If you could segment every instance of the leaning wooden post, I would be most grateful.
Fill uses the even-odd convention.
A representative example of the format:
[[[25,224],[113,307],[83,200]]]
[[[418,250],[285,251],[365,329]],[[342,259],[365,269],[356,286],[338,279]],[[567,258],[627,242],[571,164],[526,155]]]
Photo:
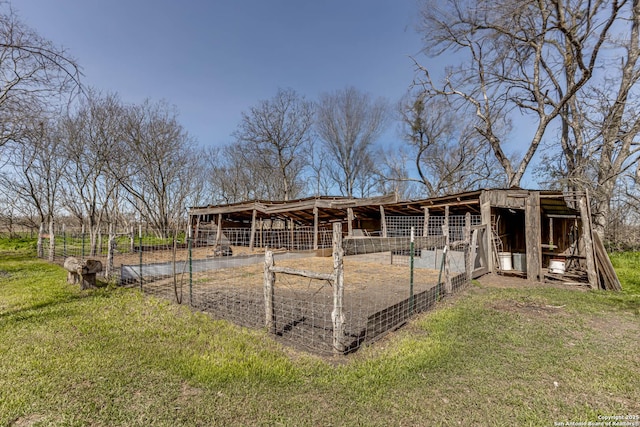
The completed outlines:
[[[588,200],[586,195],[582,195],[579,200],[579,208],[582,225],[582,231],[585,253],[588,283],[591,288],[598,289],[598,280],[596,274],[595,258],[594,254],[592,233],[590,216],[588,212]]]
[[[334,354],[344,354],[345,348],[344,342],[345,322],[343,311],[344,287],[343,251],[342,242],[342,223],[334,223],[333,228],[333,264],[334,268],[333,299],[334,308],[332,312],[333,332],[333,342]]]
[[[275,334],[276,330],[276,320],[274,308],[274,287],[276,275],[272,270],[274,263],[273,252],[267,249],[265,251],[264,278],[264,289],[263,287],[265,304],[265,327],[269,333]]]

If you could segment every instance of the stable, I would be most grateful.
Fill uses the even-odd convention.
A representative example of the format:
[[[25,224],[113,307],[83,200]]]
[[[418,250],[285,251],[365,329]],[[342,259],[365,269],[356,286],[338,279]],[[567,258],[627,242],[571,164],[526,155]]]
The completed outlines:
[[[331,227],[334,222],[342,222],[346,239],[370,239],[373,246],[377,241],[402,236],[408,236],[412,229],[416,236],[444,235],[454,241],[469,235],[469,230],[477,230],[475,269],[474,277],[484,273],[513,274],[535,282],[556,281],[568,284],[585,284],[592,288],[619,290],[620,285],[598,236],[592,230],[587,193],[518,189],[506,189],[486,189],[420,200],[398,200],[396,195],[366,198],[330,197],[313,197],[289,201],[257,201],[189,208],[189,219],[194,239],[205,242],[213,247],[228,246],[243,246],[253,251],[266,247],[291,251],[314,250],[319,252],[331,245]]]

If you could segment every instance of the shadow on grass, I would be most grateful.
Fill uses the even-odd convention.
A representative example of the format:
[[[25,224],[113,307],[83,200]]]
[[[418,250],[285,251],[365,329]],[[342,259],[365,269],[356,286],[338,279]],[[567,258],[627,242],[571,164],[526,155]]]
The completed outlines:
[[[57,318],[66,316],[70,314],[69,307],[65,307],[66,305],[85,298],[89,295],[86,294],[70,294],[64,297],[52,299],[46,301],[42,301],[34,304],[18,308],[0,312],[0,325],[6,325],[15,322],[29,321],[38,322],[43,322]]]

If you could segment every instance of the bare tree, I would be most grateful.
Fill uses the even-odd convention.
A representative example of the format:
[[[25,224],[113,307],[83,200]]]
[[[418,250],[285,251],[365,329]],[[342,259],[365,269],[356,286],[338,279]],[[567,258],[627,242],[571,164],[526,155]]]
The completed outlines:
[[[413,155],[415,169],[420,179],[410,179],[424,186],[426,196],[433,197],[497,185],[503,185],[504,181],[499,173],[500,168],[489,147],[483,143],[473,127],[474,123],[462,112],[455,111],[445,99],[427,96],[425,92],[419,92],[413,96],[409,96],[400,103],[399,107],[402,129],[402,135]]]
[[[328,168],[334,183],[344,196],[354,196],[357,181],[361,181],[358,186],[362,189],[368,174],[371,170],[373,145],[386,127],[388,116],[388,109],[387,104],[383,99],[374,100],[367,94],[362,93],[353,87],[349,87],[343,90],[321,95],[317,108],[317,131],[323,146],[331,156],[332,167]]]
[[[271,198],[285,201],[298,196],[303,190],[301,175],[306,164],[310,147],[311,135],[311,129],[313,122],[313,104],[300,96],[292,89],[280,89],[272,99],[260,101],[258,106],[250,108],[249,113],[242,113],[242,120],[234,134],[241,152],[245,154],[246,162],[252,165],[256,172],[262,171],[268,177],[275,175],[280,183],[277,185],[278,193]]]
[[[4,145],[9,139],[16,138],[23,129],[25,124],[39,120],[40,109],[45,105],[53,108],[65,94],[69,94],[80,88],[80,72],[75,60],[68,56],[64,49],[56,46],[20,21],[9,4],[2,2],[0,6],[0,146]]]
[[[310,172],[309,179],[309,187],[313,195],[318,196],[330,194],[330,192],[332,185],[330,176],[327,171],[331,163],[330,155],[323,148],[320,144],[316,144],[310,154],[309,168]]]
[[[130,106],[125,113],[124,134],[120,147],[120,165],[113,165],[113,172],[130,197],[131,204],[136,207],[143,220],[152,225],[159,235],[165,235],[171,227],[178,227],[183,217],[196,170],[197,161],[192,139],[178,122],[176,112],[164,102],[153,103],[148,100],[142,104]]]
[[[49,232],[54,231],[56,209],[59,205],[59,198],[66,161],[62,153],[64,144],[55,122],[47,120],[44,116],[41,121],[24,123],[18,138],[10,143],[7,157],[9,169],[5,174],[0,174],[0,183],[13,197],[12,205],[26,207],[28,211],[33,209],[38,217],[35,226],[42,227],[48,224]],[[30,213],[23,212],[23,216],[30,217]],[[52,251],[49,256],[54,256]]]
[[[110,164],[120,159],[118,148],[123,137],[123,129],[121,119],[124,113],[124,108],[116,94],[103,95],[94,90],[89,90],[86,97],[82,99],[76,111],[63,120],[63,126],[66,137],[65,155],[68,162],[66,170],[66,184],[63,190],[65,208],[77,218],[82,224],[86,224],[90,237],[90,248],[92,256],[96,253],[98,238],[110,211],[117,203],[113,197],[118,188],[118,181],[111,173]]]
[[[600,124],[590,138],[601,143],[597,168],[598,186],[602,190],[600,219],[606,218],[607,205],[617,177],[629,160],[630,148],[638,130],[637,114],[632,115],[630,99],[638,82],[638,17],[640,13],[638,0],[587,1],[566,2],[558,0],[480,1],[447,0],[426,2],[422,10],[424,28],[425,52],[436,55],[445,51],[455,51],[465,59],[458,67],[449,68],[442,84],[437,84],[426,67],[418,66],[424,72],[422,82],[429,91],[461,101],[472,109],[481,122],[476,128],[491,146],[507,176],[510,185],[518,185],[553,122],[561,129],[560,143],[569,169],[578,172],[586,169],[583,160],[596,151],[584,139],[584,126],[589,122]],[[513,163],[505,152],[505,142],[495,131],[496,124],[521,115],[534,124],[526,151],[519,162]],[[596,120],[585,103],[606,80],[606,74],[615,76],[616,90],[599,91],[598,105],[605,105],[600,120]],[[598,219],[597,223],[601,232],[605,222]]]

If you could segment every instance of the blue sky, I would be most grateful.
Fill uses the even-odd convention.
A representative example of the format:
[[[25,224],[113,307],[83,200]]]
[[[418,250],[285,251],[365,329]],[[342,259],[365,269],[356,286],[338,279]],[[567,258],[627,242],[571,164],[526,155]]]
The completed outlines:
[[[200,145],[222,145],[232,141],[231,135],[240,121],[241,113],[262,100],[272,98],[279,88],[291,88],[311,100],[316,100],[319,94],[353,86],[376,97],[381,96],[394,103],[402,96],[412,82],[414,71],[410,56],[418,53],[421,47],[420,36],[415,30],[419,6],[418,0],[182,0],[12,0],[12,6],[24,22],[55,43],[64,46],[83,68],[85,84],[106,92],[117,92],[124,102],[140,103],[147,98],[157,101],[163,99],[177,107],[181,123]],[[393,128],[383,138],[398,139]]]

